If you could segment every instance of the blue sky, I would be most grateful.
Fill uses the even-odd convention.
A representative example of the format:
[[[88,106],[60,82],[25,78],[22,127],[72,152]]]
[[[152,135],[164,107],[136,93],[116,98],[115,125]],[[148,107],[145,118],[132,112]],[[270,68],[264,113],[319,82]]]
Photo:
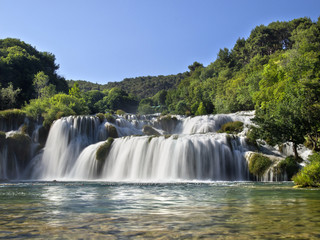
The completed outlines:
[[[288,21],[296,18],[308,16],[315,22],[320,15],[320,0],[222,0],[218,1],[214,0],[0,0],[0,39],[9,37],[18,38],[34,46],[39,50],[53,53],[60,68],[58,73],[67,79],[84,80],[104,84],[110,81],[120,81],[127,77],[165,75],[188,71],[187,67],[195,61],[202,63],[206,66],[215,59],[220,48],[232,48],[239,37],[247,38],[254,27],[262,24],[267,25],[274,21]]]

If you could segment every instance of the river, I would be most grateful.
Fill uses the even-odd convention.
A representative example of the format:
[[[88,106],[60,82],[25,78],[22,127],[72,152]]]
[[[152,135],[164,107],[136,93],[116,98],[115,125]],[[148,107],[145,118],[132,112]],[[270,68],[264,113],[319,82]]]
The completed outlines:
[[[252,182],[219,182],[203,181],[148,183],[106,182],[88,181],[84,182],[30,181],[14,181],[0,184],[0,239],[26,238],[41,239],[197,239],[313,239],[320,238],[320,190],[306,189],[294,189],[291,182],[272,183]]]

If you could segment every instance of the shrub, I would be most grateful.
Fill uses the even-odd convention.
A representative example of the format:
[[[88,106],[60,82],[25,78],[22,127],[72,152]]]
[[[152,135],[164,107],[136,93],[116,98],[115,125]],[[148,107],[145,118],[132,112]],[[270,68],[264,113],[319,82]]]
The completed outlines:
[[[98,117],[101,123],[102,122],[105,120],[105,115],[102,113],[98,113],[97,112],[96,117]]]
[[[221,133],[236,134],[242,131],[243,129],[243,122],[239,121],[233,121],[235,122],[230,122],[223,124],[218,132]]]
[[[97,150],[96,153],[96,159],[100,162],[104,162],[108,155],[110,151],[112,143],[113,143],[114,139],[111,137],[110,137],[101,145],[100,146]]]
[[[124,111],[120,109],[119,108],[116,112],[117,115],[125,115],[125,111]]]
[[[84,100],[73,96],[60,93],[61,94],[57,94],[50,98],[36,99],[30,101],[30,103],[25,106],[24,109],[26,112],[27,116],[31,116],[35,119],[39,119],[40,117],[44,118],[43,126],[50,126],[53,121],[65,116],[74,115],[81,115],[88,114],[89,110]]]
[[[292,178],[295,184],[299,186],[300,187],[320,187],[320,153],[318,152],[311,155],[310,155],[308,160],[311,162],[307,165],[299,172]]]
[[[263,176],[263,175],[267,169],[271,166],[272,162],[269,158],[263,155],[258,153],[255,153],[250,157],[249,162],[249,172],[254,175],[259,177]]]
[[[110,113],[106,113],[105,118],[106,118],[108,122],[113,123],[117,122],[116,121],[116,120],[112,114]]]
[[[299,171],[300,167],[300,165],[299,165],[294,157],[295,156],[291,156],[287,157],[282,161],[279,163],[278,167],[281,173],[282,171],[282,173],[286,172],[289,180],[291,180],[294,175]]]
[[[154,110],[150,104],[139,104],[138,110],[139,114],[150,114],[154,113]]]
[[[246,135],[246,140],[247,144],[253,145],[253,146],[257,147],[258,145],[257,146],[257,141],[259,137],[257,131],[257,129],[255,127],[251,126]]]

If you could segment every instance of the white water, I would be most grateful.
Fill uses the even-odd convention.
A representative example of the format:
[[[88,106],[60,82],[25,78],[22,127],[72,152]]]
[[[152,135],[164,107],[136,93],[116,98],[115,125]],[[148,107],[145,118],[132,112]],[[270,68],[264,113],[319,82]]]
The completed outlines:
[[[244,155],[246,145],[243,137],[238,137],[234,139],[228,139],[226,134],[219,134],[215,132],[226,122],[239,120],[247,124],[253,116],[253,112],[235,114],[203,116],[188,118],[176,116],[176,126],[172,131],[175,135],[154,137],[146,136],[135,136],[143,134],[142,129],[144,125],[154,126],[160,132],[164,132],[158,119],[154,117],[140,119],[130,116],[126,119],[118,117],[115,123],[101,122],[95,117],[84,116],[80,117],[67,117],[56,121],[51,128],[43,153],[34,159],[31,169],[31,178],[51,180],[55,179],[76,180],[88,180],[99,179],[111,181],[147,181],[204,180],[248,180],[249,176]],[[106,160],[100,165],[96,159],[96,152],[99,147],[109,136],[105,128],[109,125],[116,127],[119,138],[115,139]]]
[[[39,151],[39,126],[36,126],[31,138],[32,142],[30,152],[33,159],[28,166],[20,166],[21,155],[18,162],[17,155],[12,147],[8,150],[8,146],[0,146],[0,179],[19,179],[66,180],[92,180],[152,182],[185,181],[195,180],[200,181],[215,180],[228,181],[241,180],[250,180],[245,156],[249,149],[245,140],[245,134],[255,112],[240,112],[232,114],[222,114],[193,117],[175,116],[162,118],[158,116],[138,116],[134,115],[118,116],[111,123],[106,120],[102,122],[96,116],[72,116],[59,119],[52,125],[44,148]],[[229,135],[217,132],[223,124],[230,121],[244,121],[244,131],[236,136]],[[99,162],[96,158],[96,153],[100,146],[111,136],[118,135],[113,142],[106,158]],[[145,125],[151,126],[163,136],[147,136],[142,132]],[[275,176],[269,170],[265,177],[259,180],[268,181],[285,179],[285,176]],[[271,152],[276,150],[265,148],[267,152],[281,156],[290,154],[289,147],[282,147],[282,152]],[[7,138],[21,132],[15,128],[5,133]],[[302,149],[300,154],[304,156],[307,151]]]

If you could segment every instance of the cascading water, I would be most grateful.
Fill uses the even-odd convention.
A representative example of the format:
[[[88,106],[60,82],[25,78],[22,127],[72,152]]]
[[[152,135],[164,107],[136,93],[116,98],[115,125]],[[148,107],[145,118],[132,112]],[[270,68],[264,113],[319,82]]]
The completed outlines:
[[[146,181],[161,181],[182,179],[215,180],[247,180],[248,176],[245,161],[241,153],[244,151],[242,144],[237,145],[235,149],[232,149],[225,135],[205,134],[202,135],[196,134],[194,135],[174,135],[166,139],[164,136],[156,137],[129,137],[115,140],[103,167],[101,177],[103,179],[113,181],[122,181],[120,180],[135,181],[139,180]]]
[[[248,165],[251,160],[249,150],[257,151],[246,144],[246,131],[255,112],[239,112],[232,114],[222,114],[192,117],[176,116],[162,116],[156,115],[140,116],[134,115],[116,116],[103,120],[95,116],[76,116],[64,117],[54,122],[47,137],[43,133],[43,127],[25,119],[19,127],[17,123],[0,123],[6,132],[0,132],[0,180],[13,179],[70,180],[140,181],[148,181],[215,180],[247,180],[254,179],[262,181],[276,181],[289,180],[285,173],[279,172],[279,162],[283,160],[286,155],[286,148],[282,146],[282,151],[274,152],[278,157],[263,176],[252,176],[249,172]],[[222,125],[231,121],[240,121],[244,123],[244,130],[236,135],[231,135],[217,132]],[[276,159],[270,155],[274,150],[268,147],[259,149],[271,159]]]
[[[57,120],[52,126],[43,152],[34,159],[29,170],[32,178],[51,180],[55,179],[78,180],[98,179],[112,181],[148,181],[203,180],[248,180],[249,176],[246,162],[243,154],[246,150],[246,144],[242,137],[233,138],[225,134],[215,133],[226,122],[239,120],[248,123],[253,115],[253,112],[245,114],[237,114],[202,116],[191,118],[185,118],[181,116],[174,116],[164,119],[158,116],[137,118],[133,114],[125,118],[119,117],[113,122],[106,121],[102,122],[96,117],[88,116],[68,117]],[[103,146],[104,142],[110,135],[110,126],[116,130],[116,134],[120,138],[115,138],[106,156],[98,162],[96,154],[99,148]],[[142,129],[144,125],[149,125],[162,133],[172,133],[175,135],[145,136]]]

